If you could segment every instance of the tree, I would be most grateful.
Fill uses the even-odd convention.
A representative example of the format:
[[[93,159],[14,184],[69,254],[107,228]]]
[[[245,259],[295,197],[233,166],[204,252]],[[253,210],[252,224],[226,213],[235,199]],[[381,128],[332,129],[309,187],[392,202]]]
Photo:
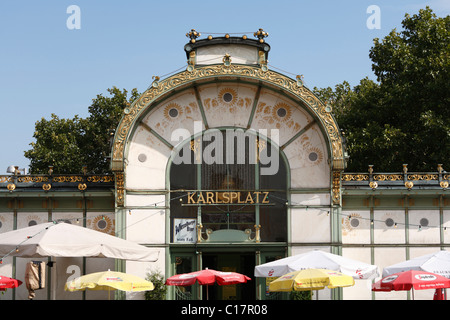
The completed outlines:
[[[90,171],[99,173],[110,171],[110,167],[109,157],[111,150],[111,141],[112,135],[119,123],[123,114],[123,110],[139,97],[138,89],[133,89],[129,98],[126,90],[120,91],[118,88],[114,87],[108,91],[112,97],[105,97],[102,95],[98,95],[89,108],[90,115],[87,119],[88,127],[86,133],[87,142],[85,152],[85,163]]]
[[[123,110],[139,96],[136,89],[132,89],[130,97],[127,97],[127,91],[114,87],[107,90],[111,96],[106,97],[100,94],[94,99],[89,107],[89,116],[84,119],[77,115],[72,119],[61,119],[53,113],[50,120],[42,119],[35,124],[34,142],[30,144],[32,148],[24,153],[30,161],[30,172],[34,174],[48,173],[49,166],[53,166],[53,173],[81,173],[83,166],[87,166],[89,172],[96,173],[106,173],[110,171],[108,159],[111,151],[111,134],[117,126],[122,116]]]
[[[332,106],[337,121],[345,133],[349,156],[348,171],[366,171],[369,164],[374,165],[376,171],[399,171],[406,162],[410,171],[435,171],[437,164],[443,164],[444,168],[450,168],[450,69],[450,16],[439,18],[428,7],[411,16],[407,14],[402,22],[403,31],[392,30],[383,40],[375,39],[369,55],[372,61],[372,68],[377,78],[377,82],[364,78],[353,88],[345,81],[334,88],[314,89],[315,93]],[[139,96],[135,88],[128,99],[126,90],[108,89],[110,97],[98,95],[89,108],[90,116],[86,119],[60,119],[55,115],[48,121],[44,119],[36,123],[35,142],[31,144],[32,149],[25,152],[25,156],[31,160],[30,171],[34,173],[46,173],[49,165],[53,165],[55,173],[72,173],[81,172],[82,165],[87,165],[89,172],[105,173],[109,171],[110,135],[119,122],[124,108]]]
[[[167,287],[165,284],[164,276],[162,274],[159,270],[148,273],[147,273],[147,275],[146,280],[152,282],[154,285],[154,289],[150,291],[145,291],[144,298],[145,296],[145,300],[165,300],[166,298]]]
[[[393,29],[383,40],[375,39],[369,55],[373,63],[372,68],[377,78],[378,83],[366,78],[351,90],[347,82],[336,86],[334,90],[330,88],[320,89],[314,88],[316,94],[332,105],[337,121],[346,135],[348,152],[350,156],[348,171],[366,171],[369,164],[373,164],[377,171],[399,171],[406,162],[410,171],[436,171],[437,164],[443,164],[446,168],[450,167],[449,157],[450,153],[450,87],[450,17],[438,18],[428,7],[411,16],[407,14],[402,22],[404,30],[400,33]]]
[[[35,173],[45,173],[49,171],[49,166],[53,166],[59,172],[73,172],[74,168],[79,169],[75,172],[81,172],[82,163],[80,156],[83,152],[85,140],[84,138],[86,127],[86,121],[76,116],[72,119],[61,119],[53,113],[50,120],[42,119],[36,123],[34,136],[36,142],[31,143],[32,149],[25,152],[25,157],[30,158],[30,172]]]

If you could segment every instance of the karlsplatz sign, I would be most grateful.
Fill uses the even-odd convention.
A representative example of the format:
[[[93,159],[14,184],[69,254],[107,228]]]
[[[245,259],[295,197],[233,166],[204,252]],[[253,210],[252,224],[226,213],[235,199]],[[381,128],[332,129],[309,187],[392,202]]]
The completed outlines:
[[[187,205],[212,204],[270,204],[269,197],[269,192],[265,191],[225,191],[227,192],[218,191],[214,192],[210,191],[205,192],[201,191],[197,192],[187,192]]]

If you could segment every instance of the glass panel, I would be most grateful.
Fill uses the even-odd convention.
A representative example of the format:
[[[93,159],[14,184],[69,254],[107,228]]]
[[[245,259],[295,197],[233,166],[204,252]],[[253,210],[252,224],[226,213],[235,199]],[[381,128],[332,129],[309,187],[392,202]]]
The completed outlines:
[[[271,278],[263,278],[264,280],[265,293],[264,300],[282,300],[283,298],[283,293],[281,292],[270,292],[269,289],[269,283],[274,280],[278,278],[277,277],[273,277]],[[270,255],[272,256],[267,256],[265,257],[265,261],[262,263],[267,263],[283,258],[283,256],[279,255],[274,256]]]
[[[174,219],[196,219],[201,213],[201,220],[203,227],[214,231],[228,229],[240,230],[253,229],[257,221],[261,226],[261,241],[287,241],[287,209],[286,205],[287,175],[285,164],[278,154],[277,170],[268,175],[261,174],[261,170],[266,169],[273,164],[262,164],[258,162],[261,151],[268,152],[267,156],[271,158],[270,147],[265,141],[257,140],[255,136],[243,131],[229,129],[224,131],[215,130],[203,135],[201,142],[197,137],[194,141],[187,142],[190,148],[183,148],[178,157],[173,161],[170,174],[171,202],[170,210],[172,226],[171,231],[173,240],[173,225]],[[191,191],[190,204],[187,206],[186,193]],[[183,163],[179,158],[190,159],[191,163]],[[271,205],[262,205],[263,199],[268,200]],[[200,156],[202,160],[201,164],[194,163]],[[185,158],[182,151],[190,153]]]
[[[214,193],[213,203],[202,207],[202,223],[204,227],[213,230],[234,229],[243,231],[253,227],[255,223],[255,206],[241,203],[238,202],[244,202],[248,195],[248,191],[255,190],[255,172],[256,168],[255,161],[251,162],[251,158],[248,153],[253,151],[251,145],[255,138],[254,136],[250,135],[245,136],[243,131],[227,131],[221,131],[219,136],[217,131],[210,136],[205,135],[203,141],[204,159],[206,163],[202,164],[201,175],[201,190],[209,190],[224,191]],[[219,144],[212,136],[223,139]],[[214,157],[215,161],[208,161],[209,156]],[[227,204],[220,204],[220,202],[226,202]],[[213,153],[209,151],[215,149]]]
[[[189,273],[193,271],[192,266],[192,259],[191,257],[181,256],[177,256],[176,258],[175,256],[176,270],[176,274],[180,274]],[[176,300],[189,300],[193,299],[193,286],[176,286],[175,288]]]
[[[171,194],[170,195],[171,199],[170,204],[171,228],[171,239],[173,239],[174,227],[173,228],[174,219],[197,219],[197,207],[191,206],[182,206],[182,200],[184,200],[186,196],[186,190],[196,190],[197,188],[196,178],[197,174],[197,166],[195,165],[181,163],[183,164],[173,165],[171,166],[170,179]]]
[[[260,188],[263,190],[270,190],[269,195],[270,202],[274,205],[270,206],[260,206],[260,214],[261,236],[262,241],[273,242],[287,242],[287,204],[286,206],[287,199],[286,194],[287,174],[284,161],[283,162],[280,155],[278,172],[274,175],[260,175]]]

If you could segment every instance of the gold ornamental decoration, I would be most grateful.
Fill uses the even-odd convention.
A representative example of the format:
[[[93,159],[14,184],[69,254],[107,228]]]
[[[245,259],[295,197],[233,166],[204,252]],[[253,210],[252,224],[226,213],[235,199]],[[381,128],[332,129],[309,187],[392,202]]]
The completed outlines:
[[[368,181],[369,179],[369,175],[365,174],[343,174],[342,177],[342,181]]]
[[[198,66],[190,71],[184,71],[159,81],[157,86],[152,86],[145,91],[127,110],[124,114],[117,128],[114,140],[112,154],[112,171],[123,171],[124,167],[125,146],[128,138],[133,130],[135,124],[140,118],[145,109],[149,106],[157,99],[165,94],[177,89],[179,90],[192,84],[199,79],[217,79],[235,77],[241,79],[247,79],[260,82],[285,91],[299,100],[319,119],[327,135],[333,159],[333,170],[343,170],[345,166],[345,162],[343,146],[341,136],[335,120],[331,113],[326,110],[326,106],[307,88],[303,85],[299,85],[298,81],[271,70],[264,70],[258,67],[243,65],[221,65]]]
[[[408,175],[408,180],[419,180],[417,181],[423,180],[427,181],[434,180],[438,180],[439,176],[438,174],[410,174],[412,175]]]
[[[81,182],[83,181],[83,177],[81,176],[56,176],[52,178],[52,181],[56,183],[70,182],[72,183],[77,182]]]
[[[121,207],[124,206],[124,176],[123,172],[117,172],[115,176],[116,191],[117,193],[116,198],[116,202],[117,206]]]
[[[18,182],[23,183],[31,183],[36,182],[34,183],[44,182],[48,182],[49,180],[49,178],[44,176],[19,176],[17,179]]]
[[[404,179],[402,174],[377,174],[375,175],[374,175],[373,179],[379,181],[401,181]]]
[[[370,187],[374,190],[378,187],[378,183],[374,181],[371,181],[369,184]]]
[[[409,181],[405,182],[405,187],[409,190],[411,190],[413,188],[414,184],[412,181]]]
[[[333,171],[332,188],[332,199],[334,204],[336,204],[340,205],[341,197],[341,172],[339,171]]]

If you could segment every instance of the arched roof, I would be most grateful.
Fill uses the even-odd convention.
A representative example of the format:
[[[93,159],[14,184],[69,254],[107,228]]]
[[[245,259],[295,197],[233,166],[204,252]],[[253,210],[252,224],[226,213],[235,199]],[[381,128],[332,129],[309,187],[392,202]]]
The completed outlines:
[[[279,91],[295,100],[299,101],[312,116],[319,125],[327,140],[332,170],[343,170],[345,166],[345,152],[341,135],[337,124],[331,112],[324,103],[305,86],[299,77],[295,80],[277,72],[266,68],[266,65],[251,65],[233,64],[225,59],[223,64],[188,66],[187,70],[161,80],[157,78],[147,90],[130,106],[126,108],[122,119],[117,127],[112,148],[112,171],[123,171],[126,154],[126,144],[146,110],[166,96],[193,86],[210,81],[244,81],[271,88]]]

